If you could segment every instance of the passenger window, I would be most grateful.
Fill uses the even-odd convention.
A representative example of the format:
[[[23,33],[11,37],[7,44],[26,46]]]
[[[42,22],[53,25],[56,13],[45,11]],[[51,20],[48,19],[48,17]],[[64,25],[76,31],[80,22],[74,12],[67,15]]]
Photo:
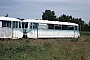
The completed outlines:
[[[68,25],[62,25],[62,30],[68,30]]]
[[[33,23],[33,29],[36,29],[38,27],[37,23]]]
[[[56,30],[61,30],[61,25],[56,24],[55,27]]]
[[[47,29],[48,27],[48,25],[43,23],[39,23],[39,27],[37,28],[42,29]]]
[[[15,24],[16,25],[14,20],[13,23],[13,28],[15,28]]]
[[[18,22],[16,22],[16,28],[18,28]]]
[[[28,22],[25,23],[25,28],[28,28]]]
[[[18,22],[17,21],[13,21],[13,28],[18,28]]]
[[[32,27],[33,25],[31,22],[30,27],[30,29],[34,28]]]
[[[78,30],[77,26],[75,26],[75,30]]]
[[[21,22],[19,22],[19,28],[21,28]]]
[[[48,29],[54,29],[54,24],[48,24]]]
[[[2,27],[6,27],[11,28],[11,21],[2,21]]]
[[[68,30],[74,30],[74,26],[69,25],[68,28]]]

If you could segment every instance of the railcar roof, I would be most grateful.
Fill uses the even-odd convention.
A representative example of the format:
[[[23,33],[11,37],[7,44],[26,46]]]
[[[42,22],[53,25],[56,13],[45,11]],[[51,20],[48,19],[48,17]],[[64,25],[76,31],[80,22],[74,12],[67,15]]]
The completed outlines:
[[[27,20],[23,20],[23,22],[29,22],[38,23],[42,23],[51,24],[55,24],[68,25],[73,25],[78,26],[78,24],[74,23],[64,22],[54,21],[42,20],[29,19],[25,19]]]
[[[0,20],[11,21],[22,21],[20,20],[15,18],[7,17],[0,17]]]

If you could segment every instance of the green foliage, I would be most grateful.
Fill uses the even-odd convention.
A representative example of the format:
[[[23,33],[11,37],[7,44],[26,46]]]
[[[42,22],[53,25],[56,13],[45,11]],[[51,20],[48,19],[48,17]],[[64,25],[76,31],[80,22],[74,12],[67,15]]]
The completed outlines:
[[[57,19],[55,15],[55,12],[50,10],[45,10],[45,12],[43,12],[42,19],[44,20],[48,20],[55,21]]]
[[[26,40],[26,42],[30,42],[30,40]]]
[[[81,31],[80,34],[82,36],[90,36],[90,32],[85,31]]]
[[[31,38],[29,43],[26,42],[27,40],[28,39],[24,40],[26,39],[18,40],[19,41],[15,40],[7,41],[8,40],[0,41],[0,60],[74,60],[85,59],[90,60],[90,51],[89,53],[90,47],[90,43],[85,41],[88,39],[88,41],[90,37],[87,38],[86,35],[85,37],[81,37],[77,39],[72,38],[71,40],[71,38],[65,39],[67,38],[63,39],[57,39],[59,40],[55,39],[51,39],[43,40],[44,39],[40,40],[31,40]],[[78,40],[82,40],[83,39],[85,40],[82,42]],[[10,45],[12,45],[12,44],[13,42],[14,47]],[[86,39],[84,38],[86,37]],[[24,43],[21,43],[22,42]]]
[[[30,52],[34,52],[38,50],[36,49],[40,48],[38,46],[30,45],[23,45],[18,47],[17,47],[12,50],[12,53],[19,53],[27,51]]]
[[[73,38],[69,41],[74,42],[78,42],[78,38]]]
[[[43,45],[44,48],[49,48],[53,45],[49,42],[44,42]]]
[[[1,45],[0,48],[0,56],[3,56],[4,52],[4,46]]]

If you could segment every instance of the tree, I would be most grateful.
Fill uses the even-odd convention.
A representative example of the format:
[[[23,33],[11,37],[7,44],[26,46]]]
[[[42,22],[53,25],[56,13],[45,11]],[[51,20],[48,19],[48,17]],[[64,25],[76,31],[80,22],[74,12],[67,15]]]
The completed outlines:
[[[56,16],[54,11],[49,10],[45,10],[45,12],[43,12],[42,19],[43,20],[48,20],[53,21],[57,20]]]
[[[85,23],[83,28],[85,28],[82,30],[86,31],[89,31],[89,27],[88,24]]]
[[[90,20],[88,24],[90,27]]]
[[[71,16],[65,14],[61,15],[58,19],[60,20],[58,21],[66,22],[70,22],[72,20],[72,16],[70,15]]]
[[[90,30],[90,20],[88,26],[89,24],[89,32]]]
[[[62,15],[58,18],[60,22],[61,21],[61,22],[71,22],[71,23],[76,23],[76,24],[79,24],[80,31],[86,31],[86,29],[88,30],[88,27],[87,24],[85,24],[85,22],[81,18],[74,18],[74,17],[72,17],[71,15],[70,16],[65,14]],[[87,28],[85,29],[85,28]]]

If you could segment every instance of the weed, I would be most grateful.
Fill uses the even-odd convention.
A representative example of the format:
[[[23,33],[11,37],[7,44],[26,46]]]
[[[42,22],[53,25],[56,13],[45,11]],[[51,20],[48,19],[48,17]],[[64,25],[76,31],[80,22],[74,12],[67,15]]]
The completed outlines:
[[[44,42],[43,45],[44,48],[49,48],[53,45],[49,42]]]
[[[30,42],[30,40],[26,40],[26,42]]]
[[[78,42],[78,38],[73,38],[69,41],[74,42]]]

